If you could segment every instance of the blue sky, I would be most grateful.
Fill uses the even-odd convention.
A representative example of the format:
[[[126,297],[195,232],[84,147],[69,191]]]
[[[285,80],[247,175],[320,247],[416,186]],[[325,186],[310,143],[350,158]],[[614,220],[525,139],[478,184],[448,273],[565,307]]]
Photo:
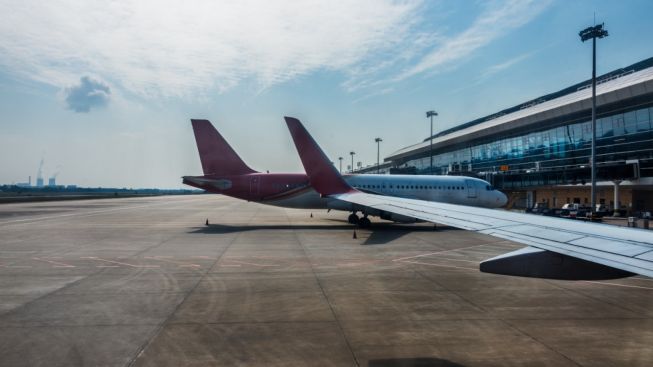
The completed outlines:
[[[598,67],[600,74],[653,56],[653,41],[650,29],[653,2],[647,0],[605,1],[284,1],[48,1],[0,1],[0,183],[20,182],[35,176],[41,157],[45,160],[44,177],[59,172],[58,183],[88,186],[148,187],[179,188],[181,175],[201,174],[189,118],[209,118],[250,165],[257,170],[296,172],[303,170],[283,121],[284,114],[300,118],[334,161],[354,149],[356,161],[371,165],[376,159],[375,137],[382,137],[381,156],[426,138],[429,127],[424,111],[437,110],[436,132],[558,90],[591,76],[591,45],[579,42],[578,31],[596,22],[604,22],[611,35],[599,43]]]

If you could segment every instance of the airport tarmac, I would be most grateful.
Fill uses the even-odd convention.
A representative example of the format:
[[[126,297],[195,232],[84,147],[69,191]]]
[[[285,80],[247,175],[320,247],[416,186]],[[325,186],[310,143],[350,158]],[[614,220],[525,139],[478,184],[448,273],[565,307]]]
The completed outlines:
[[[342,212],[296,210],[271,207],[213,195],[196,195],[0,205],[0,366],[548,366],[650,366],[653,362],[653,279],[642,277],[597,282],[540,280],[479,273],[477,262],[523,246],[484,235],[427,224],[412,225],[376,224],[370,229],[353,231]]]

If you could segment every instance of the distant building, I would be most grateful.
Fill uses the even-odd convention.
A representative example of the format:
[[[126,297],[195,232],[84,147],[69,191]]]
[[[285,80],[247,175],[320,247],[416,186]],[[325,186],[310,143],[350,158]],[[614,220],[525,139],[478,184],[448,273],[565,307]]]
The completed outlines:
[[[36,183],[36,187],[44,187],[44,181],[42,177],[37,177]]]
[[[31,185],[31,176],[28,176],[28,182],[18,183],[17,182],[16,186],[21,187],[30,187]]]
[[[56,179],[55,177],[51,177],[50,179],[49,177],[48,185],[49,187],[53,187],[56,186]]]

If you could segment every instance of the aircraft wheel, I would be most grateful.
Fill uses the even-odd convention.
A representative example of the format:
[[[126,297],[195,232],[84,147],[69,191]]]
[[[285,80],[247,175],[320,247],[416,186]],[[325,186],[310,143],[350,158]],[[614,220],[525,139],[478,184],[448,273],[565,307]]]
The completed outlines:
[[[355,213],[352,213],[348,218],[348,222],[351,224],[358,224],[360,219]]]
[[[361,228],[367,228],[371,226],[371,221],[366,217],[362,217],[364,218],[360,218],[359,223],[358,223]]]

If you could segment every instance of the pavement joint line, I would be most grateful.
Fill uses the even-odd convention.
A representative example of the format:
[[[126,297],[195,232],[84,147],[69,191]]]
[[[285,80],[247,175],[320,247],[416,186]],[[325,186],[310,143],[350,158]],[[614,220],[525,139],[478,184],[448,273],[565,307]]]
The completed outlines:
[[[510,328],[514,330],[532,340],[538,344],[542,345],[543,347],[556,354],[560,356],[577,366],[582,367],[583,365],[573,359],[562,352],[552,347],[540,340],[534,336],[522,330],[518,327],[509,322],[507,319],[497,318],[498,320],[506,325]]]
[[[181,300],[165,319],[160,323],[158,323],[151,337],[140,346],[133,357],[127,365],[129,367],[134,366],[138,358],[153,342],[158,336],[167,324],[169,324],[173,317],[190,296],[196,290],[199,285],[207,276],[210,272],[219,262],[223,256],[243,233],[244,232],[238,232],[231,240],[227,246],[225,246],[221,253],[215,260],[211,266],[209,266],[207,271],[202,273],[193,287],[186,292],[180,292],[184,295]],[[256,214],[260,212],[260,208],[258,208],[250,217],[247,224],[251,223]]]
[[[594,301],[612,306],[623,310],[629,313],[634,314],[640,314],[637,310],[629,308],[629,304],[624,302],[614,302],[608,299],[598,297],[593,294],[591,290],[563,287],[565,286],[559,286],[563,291],[572,293],[578,296],[590,299]]]
[[[649,278],[637,277],[633,277],[630,279],[638,280],[649,281],[653,281],[653,279]]]
[[[176,264],[181,267],[201,267],[201,265],[189,263],[185,263],[183,262],[166,259],[155,257],[150,257],[146,256],[143,258],[157,260],[170,263]]]
[[[436,258],[431,258],[434,260],[442,260],[453,261],[466,262],[478,264],[481,262],[477,261],[461,259],[445,258],[438,257]]]
[[[444,253],[449,252],[458,251],[460,250],[474,248],[479,247],[484,245],[486,244],[481,244],[483,245],[477,245],[465,247],[457,249],[443,250],[435,252],[423,254],[395,259],[391,260],[394,261],[401,261],[409,259],[427,256]]]
[[[314,267],[311,265],[309,253],[306,249],[304,245],[298,236],[296,230],[292,230],[292,233],[296,241],[299,245],[301,249],[309,264],[313,276],[321,291],[322,295],[326,301],[328,305],[340,334],[344,341],[351,355],[352,359],[356,366],[360,366],[360,363],[349,340],[348,341],[347,336],[335,310],[321,282],[320,278],[317,274]],[[288,209],[283,212],[285,212],[288,224],[292,224],[292,220],[288,214]]]
[[[55,267],[69,268],[72,267],[74,268],[75,266],[56,261],[49,260],[36,257],[31,258],[34,260],[45,262],[56,265]]]
[[[121,262],[110,260],[104,259],[97,257],[81,257],[92,260],[101,261],[123,265],[135,268],[158,268],[161,266],[157,265],[137,265]]]
[[[247,262],[235,260],[229,260],[225,259],[224,261],[232,262],[247,265],[249,265],[261,267],[277,267],[281,265],[271,264],[260,264]]]
[[[584,281],[582,282],[589,283],[605,285],[622,287],[635,288],[653,290],[653,287],[648,287],[633,285],[629,285],[614,283],[607,282],[591,281]]]
[[[49,216],[36,218],[29,218],[12,220],[8,221],[0,222],[0,225],[14,224],[18,223],[31,222],[35,222],[74,216],[88,216],[106,213],[116,211],[138,209],[145,207],[158,206],[169,204],[171,202],[164,202],[160,203],[156,203],[125,207],[121,207],[102,210],[88,212],[78,213],[74,213],[62,214],[53,216]]]
[[[429,263],[420,262],[408,261],[402,261],[402,263],[425,265],[439,267],[453,268],[462,269],[470,271],[470,270],[474,271],[478,270],[475,268],[462,267],[450,265],[445,265]]]

